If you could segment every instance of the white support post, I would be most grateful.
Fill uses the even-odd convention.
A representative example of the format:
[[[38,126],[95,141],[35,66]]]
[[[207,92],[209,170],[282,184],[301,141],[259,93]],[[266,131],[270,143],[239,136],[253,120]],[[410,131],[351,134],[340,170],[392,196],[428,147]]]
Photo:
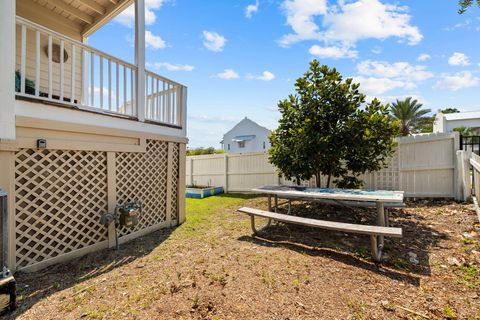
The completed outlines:
[[[135,63],[137,68],[136,77],[136,103],[137,117],[139,121],[145,121],[145,0],[135,0]]]
[[[182,128],[182,132],[185,137],[187,136],[187,91],[188,91],[187,87],[184,86],[182,89],[182,93],[181,108],[180,110],[181,114],[181,122],[180,124]]]
[[[0,100],[2,103],[0,106],[0,139],[14,140],[16,138],[15,133],[15,46],[16,39],[15,10],[15,1],[0,1],[0,37],[5,45],[0,46],[0,59],[2,67],[2,72],[0,72]]]

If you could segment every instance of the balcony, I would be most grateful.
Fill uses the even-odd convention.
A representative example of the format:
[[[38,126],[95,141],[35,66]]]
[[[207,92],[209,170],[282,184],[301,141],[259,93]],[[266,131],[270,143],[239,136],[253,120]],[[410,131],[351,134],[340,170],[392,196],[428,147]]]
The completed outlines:
[[[141,80],[136,66],[54,31],[21,17],[16,16],[16,72],[15,91],[17,99],[23,99],[117,117],[146,122],[158,125],[181,129],[185,126],[186,99],[187,91],[185,86],[149,71],[142,72]],[[145,89],[140,100],[137,88],[140,80]],[[143,101],[143,107],[138,101]]]

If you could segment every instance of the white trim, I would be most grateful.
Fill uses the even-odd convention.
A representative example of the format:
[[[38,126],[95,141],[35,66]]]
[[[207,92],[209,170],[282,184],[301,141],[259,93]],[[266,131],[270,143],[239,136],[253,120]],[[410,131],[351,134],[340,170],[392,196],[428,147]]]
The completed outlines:
[[[0,37],[5,45],[0,46],[0,60],[2,64],[2,72],[0,72],[0,100],[2,104],[0,108],[0,139],[14,140],[16,138],[15,129],[15,76],[15,57],[16,28],[15,19],[16,1],[2,1],[0,3]]]

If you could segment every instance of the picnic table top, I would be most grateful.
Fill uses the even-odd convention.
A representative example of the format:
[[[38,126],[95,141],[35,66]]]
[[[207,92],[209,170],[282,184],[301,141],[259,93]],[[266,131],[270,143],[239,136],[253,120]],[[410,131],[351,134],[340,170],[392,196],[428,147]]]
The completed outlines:
[[[353,201],[391,202],[403,202],[404,193],[401,191],[373,190],[350,189],[328,188],[316,188],[292,186],[272,185],[268,185],[252,189],[253,192],[272,195],[276,195],[285,198],[302,198],[325,199]]]

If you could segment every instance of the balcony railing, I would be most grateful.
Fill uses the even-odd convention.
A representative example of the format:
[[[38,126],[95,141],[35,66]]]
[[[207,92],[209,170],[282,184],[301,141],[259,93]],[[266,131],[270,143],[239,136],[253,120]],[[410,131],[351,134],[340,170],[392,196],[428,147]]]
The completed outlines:
[[[137,70],[136,66],[51,30],[20,17],[16,17],[17,28],[16,87],[16,95],[75,107],[81,109],[133,118],[143,118],[156,123],[179,127],[183,127],[182,118],[184,110],[186,88],[182,85],[148,71],[145,72],[145,108],[138,108],[136,88],[138,81]],[[139,110],[145,110],[143,117],[139,116]]]

